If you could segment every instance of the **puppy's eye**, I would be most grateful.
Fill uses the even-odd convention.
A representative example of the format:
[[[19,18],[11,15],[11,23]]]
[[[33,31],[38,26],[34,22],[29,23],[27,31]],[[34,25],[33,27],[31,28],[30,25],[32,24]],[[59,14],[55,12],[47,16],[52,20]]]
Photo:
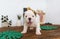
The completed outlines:
[[[27,17],[26,15],[25,17]]]
[[[34,17],[33,15],[32,17]]]

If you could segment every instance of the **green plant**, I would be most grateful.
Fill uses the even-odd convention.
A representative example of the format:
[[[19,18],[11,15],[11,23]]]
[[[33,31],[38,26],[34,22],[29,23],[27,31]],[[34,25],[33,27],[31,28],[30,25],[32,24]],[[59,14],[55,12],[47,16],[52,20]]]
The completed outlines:
[[[21,18],[21,16],[19,15],[17,15],[18,20],[22,19]]]
[[[18,39],[22,38],[23,34],[20,32],[19,32],[12,30],[8,30],[6,31],[0,32],[0,39]]]
[[[48,26],[50,25],[44,26],[44,25],[39,27],[43,30],[54,30],[58,28],[57,26]]]

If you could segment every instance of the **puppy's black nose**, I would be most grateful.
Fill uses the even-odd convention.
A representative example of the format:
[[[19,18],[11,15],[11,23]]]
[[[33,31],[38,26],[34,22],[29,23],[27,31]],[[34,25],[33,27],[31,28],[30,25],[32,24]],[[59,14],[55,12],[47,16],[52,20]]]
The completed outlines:
[[[31,18],[28,18],[28,20],[31,20]]]

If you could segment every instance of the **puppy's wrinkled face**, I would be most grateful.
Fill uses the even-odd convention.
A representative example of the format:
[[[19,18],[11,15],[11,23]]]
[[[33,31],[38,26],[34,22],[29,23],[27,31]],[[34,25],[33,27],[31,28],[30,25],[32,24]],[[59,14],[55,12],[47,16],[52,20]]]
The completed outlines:
[[[29,10],[25,12],[24,17],[25,22],[27,22],[29,24],[33,23],[35,20],[36,15],[35,15],[33,11]]]

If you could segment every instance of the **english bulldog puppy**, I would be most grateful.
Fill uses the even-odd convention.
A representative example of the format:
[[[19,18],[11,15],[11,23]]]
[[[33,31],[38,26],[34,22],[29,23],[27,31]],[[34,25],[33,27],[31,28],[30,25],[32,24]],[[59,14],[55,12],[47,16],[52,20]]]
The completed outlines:
[[[30,29],[34,29],[32,28],[36,27],[36,35],[41,35],[40,29],[41,31],[40,24],[40,18],[38,14],[34,11],[30,10],[26,10],[28,11],[25,11],[23,16],[24,20],[24,27],[22,32],[20,33],[27,33],[28,27],[30,27]]]

